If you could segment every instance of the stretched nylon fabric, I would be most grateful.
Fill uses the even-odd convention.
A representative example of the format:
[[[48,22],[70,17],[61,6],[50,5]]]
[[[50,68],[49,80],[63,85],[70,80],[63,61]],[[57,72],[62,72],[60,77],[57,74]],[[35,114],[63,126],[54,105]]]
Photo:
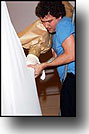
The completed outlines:
[[[11,116],[16,116],[14,115],[21,116],[40,116],[42,115],[39,101],[37,91],[34,75],[34,71],[32,68],[28,68],[26,65],[26,58],[22,47],[19,39],[11,22],[7,8],[5,1],[2,1],[1,4],[1,73],[2,71],[1,78],[1,100],[1,112],[2,116],[8,115]]]

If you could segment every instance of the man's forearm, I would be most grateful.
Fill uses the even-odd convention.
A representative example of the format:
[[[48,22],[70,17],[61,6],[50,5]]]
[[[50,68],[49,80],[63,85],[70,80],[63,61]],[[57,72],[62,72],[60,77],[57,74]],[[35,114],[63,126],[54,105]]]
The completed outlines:
[[[75,56],[71,56],[67,54],[64,53],[58,57],[51,62],[50,63],[44,62],[46,63],[41,63],[43,64],[43,68],[51,67],[54,66],[58,66],[69,63],[75,60],[74,57]]]

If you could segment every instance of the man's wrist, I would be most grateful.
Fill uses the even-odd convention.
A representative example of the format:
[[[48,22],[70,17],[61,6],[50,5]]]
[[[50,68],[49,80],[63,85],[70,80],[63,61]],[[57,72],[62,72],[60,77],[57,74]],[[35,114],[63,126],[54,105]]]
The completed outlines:
[[[45,62],[43,63],[42,64],[43,69],[47,68],[48,66],[49,68],[49,63]]]

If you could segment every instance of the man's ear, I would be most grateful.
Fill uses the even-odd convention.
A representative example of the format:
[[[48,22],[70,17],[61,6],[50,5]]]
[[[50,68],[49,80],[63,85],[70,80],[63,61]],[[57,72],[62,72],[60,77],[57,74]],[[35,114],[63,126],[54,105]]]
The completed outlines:
[[[62,16],[61,16],[57,19],[61,20],[62,18]]]

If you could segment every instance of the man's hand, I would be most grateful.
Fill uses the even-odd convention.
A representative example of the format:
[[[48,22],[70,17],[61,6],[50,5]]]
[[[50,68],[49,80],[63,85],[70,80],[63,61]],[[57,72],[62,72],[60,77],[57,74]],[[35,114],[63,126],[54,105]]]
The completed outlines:
[[[35,78],[37,78],[42,72],[44,68],[44,63],[40,64],[28,65],[26,66],[34,68],[35,72]]]

